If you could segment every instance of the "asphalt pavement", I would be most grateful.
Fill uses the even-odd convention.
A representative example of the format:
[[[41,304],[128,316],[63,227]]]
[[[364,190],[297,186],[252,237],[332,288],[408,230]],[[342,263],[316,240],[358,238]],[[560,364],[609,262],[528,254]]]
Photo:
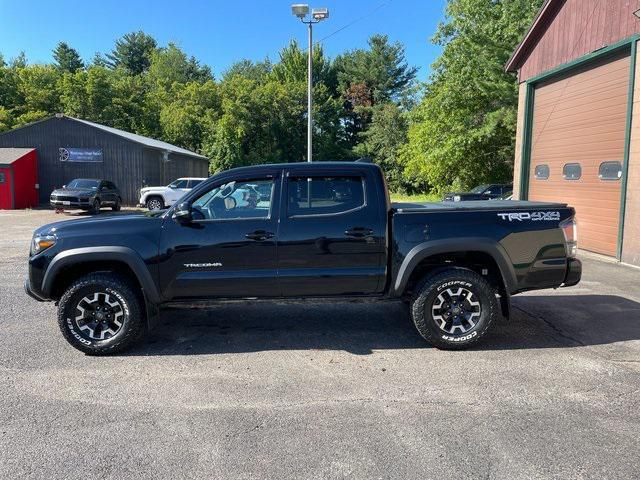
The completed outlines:
[[[255,303],[222,305],[212,310],[166,310],[146,343],[124,354],[111,357],[87,357],[66,344],[57,327],[55,305],[33,301],[22,292],[29,240],[34,227],[64,217],[45,211],[0,211],[0,478],[86,479],[267,478],[359,478],[444,479],[479,478],[640,479],[640,270],[584,256],[584,281],[572,288],[534,292],[513,298],[514,318],[499,323],[485,342],[470,351],[446,352],[429,347],[414,330],[403,305],[394,303]]]

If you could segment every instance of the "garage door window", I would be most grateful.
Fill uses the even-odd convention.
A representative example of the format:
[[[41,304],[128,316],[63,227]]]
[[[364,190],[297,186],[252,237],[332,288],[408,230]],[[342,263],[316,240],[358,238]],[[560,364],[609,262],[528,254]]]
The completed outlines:
[[[550,169],[548,165],[542,164],[544,165],[537,165],[535,168],[535,178],[539,180],[547,180],[549,177],[550,173]]]
[[[581,167],[579,163],[566,163],[563,168],[563,177],[567,180],[577,180],[581,178]]]
[[[602,180],[619,180],[622,176],[622,166],[621,162],[617,161],[607,161],[601,163],[599,167],[599,178]]]

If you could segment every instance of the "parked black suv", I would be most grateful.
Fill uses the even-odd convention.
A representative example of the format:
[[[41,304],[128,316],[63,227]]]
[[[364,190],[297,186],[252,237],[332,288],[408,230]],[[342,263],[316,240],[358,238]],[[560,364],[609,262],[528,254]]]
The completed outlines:
[[[156,320],[161,305],[241,299],[354,298],[375,300],[403,300],[410,304],[411,317],[419,333],[435,347],[454,349],[468,347],[483,337],[501,313],[508,318],[511,295],[530,290],[575,285],[581,278],[581,262],[575,258],[577,236],[574,209],[559,203],[499,201],[392,204],[381,168],[372,164],[344,162],[308,162],[244,167],[217,174],[195,187],[169,210],[103,218],[86,218],[49,224],[34,231],[29,260],[29,276],[25,285],[28,294],[41,301],[57,301],[59,325],[64,336],[74,347],[92,355],[121,351],[134,343]]]
[[[110,181],[98,179],[74,179],[66,185],[59,189],[54,190],[50,196],[50,202],[51,206],[58,209],[73,208],[83,209],[95,214],[99,213],[101,208],[107,206],[111,207],[113,211],[120,211],[122,200],[118,188]]]
[[[487,200],[500,197],[512,192],[513,188],[513,184],[485,184],[477,186],[468,192],[450,192],[445,194],[442,201],[464,201]]]

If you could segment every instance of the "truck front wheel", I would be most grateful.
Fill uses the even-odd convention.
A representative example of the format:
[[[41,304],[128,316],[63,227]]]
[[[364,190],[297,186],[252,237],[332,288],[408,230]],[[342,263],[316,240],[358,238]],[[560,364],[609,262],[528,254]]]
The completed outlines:
[[[163,197],[156,196],[152,196],[154,197],[151,197],[147,200],[146,205],[149,211],[153,211],[160,210],[164,208],[164,202],[162,198]]]
[[[140,297],[124,277],[109,273],[92,273],[78,279],[71,284],[61,298],[58,305],[58,324],[65,338],[73,347],[89,355],[100,355],[116,353],[128,348],[141,338],[145,331],[145,321]]]
[[[411,313],[414,324],[421,335],[430,343],[439,349],[463,349],[479,341],[487,332],[498,315],[499,308],[496,296],[496,289],[479,274],[471,270],[463,268],[449,268],[424,278],[416,288],[411,305]]]

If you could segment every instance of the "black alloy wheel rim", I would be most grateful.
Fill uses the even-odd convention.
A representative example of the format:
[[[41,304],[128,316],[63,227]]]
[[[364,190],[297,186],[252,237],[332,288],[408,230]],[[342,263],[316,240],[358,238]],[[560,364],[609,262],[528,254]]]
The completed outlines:
[[[76,307],[75,323],[83,337],[90,340],[107,340],[114,337],[122,328],[124,320],[124,309],[122,304],[115,296],[105,292],[98,292],[84,296],[79,302]]]
[[[440,292],[433,301],[431,313],[439,328],[444,332],[448,334],[465,334],[475,327],[480,318],[482,310],[480,302],[476,295],[469,289],[462,287],[449,287]]]

